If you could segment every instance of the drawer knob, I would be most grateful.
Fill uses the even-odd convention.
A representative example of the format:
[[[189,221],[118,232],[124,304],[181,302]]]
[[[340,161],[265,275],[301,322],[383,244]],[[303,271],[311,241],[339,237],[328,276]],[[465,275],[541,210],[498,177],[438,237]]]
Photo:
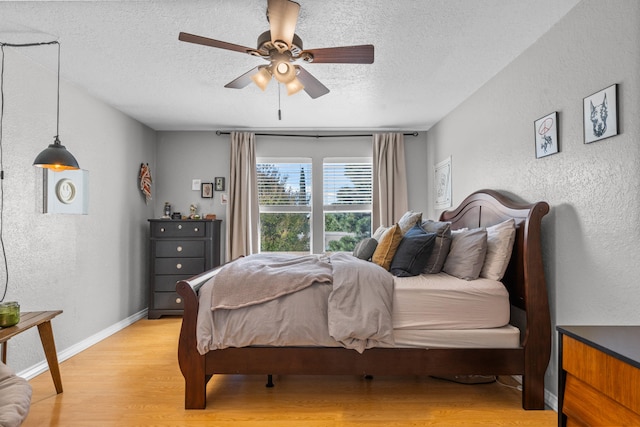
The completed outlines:
[[[195,232],[198,232],[199,230],[198,226],[197,228],[196,226],[194,229]]]
[[[161,227],[160,230],[160,232],[165,232],[165,228],[163,227]]]
[[[180,226],[179,224],[177,228],[180,230],[182,229],[182,225],[180,223]]]
[[[180,263],[179,262],[176,266],[177,269],[181,269],[182,268],[182,264]]]
[[[176,301],[176,303],[180,304],[182,302],[181,298],[177,297],[175,301]]]
[[[182,246],[178,246],[177,248],[177,252],[182,252],[183,248]]]

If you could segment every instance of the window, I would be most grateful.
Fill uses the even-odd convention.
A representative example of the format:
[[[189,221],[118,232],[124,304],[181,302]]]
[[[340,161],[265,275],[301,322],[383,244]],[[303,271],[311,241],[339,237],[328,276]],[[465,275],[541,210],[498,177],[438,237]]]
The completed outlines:
[[[352,251],[357,243],[364,238],[371,236],[372,194],[372,163],[370,159],[360,160],[325,159],[323,163],[323,203],[324,225],[324,251]]]
[[[293,159],[268,161],[268,159],[260,159],[257,164],[258,193],[260,217],[260,252],[311,253],[311,202],[312,186],[311,159]]]
[[[260,215],[260,252],[283,252],[304,254],[326,251],[352,251],[358,241],[371,235],[372,199],[372,163],[370,158],[274,158],[259,158],[257,164],[258,191]],[[312,187],[323,190],[313,195]],[[313,218],[323,218],[314,225]]]

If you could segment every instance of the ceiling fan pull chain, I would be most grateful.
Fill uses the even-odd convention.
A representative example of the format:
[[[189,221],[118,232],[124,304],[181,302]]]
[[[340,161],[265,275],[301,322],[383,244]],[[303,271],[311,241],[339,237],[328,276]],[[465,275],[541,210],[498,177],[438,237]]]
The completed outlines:
[[[278,81],[278,119],[281,120],[281,98],[280,94],[281,90],[280,84]]]

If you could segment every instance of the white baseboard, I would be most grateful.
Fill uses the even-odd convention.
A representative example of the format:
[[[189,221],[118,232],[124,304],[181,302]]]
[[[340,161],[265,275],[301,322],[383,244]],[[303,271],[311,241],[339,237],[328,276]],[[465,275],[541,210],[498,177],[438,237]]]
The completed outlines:
[[[139,312],[132,315],[76,344],[57,353],[58,361],[61,362],[81,352],[141,319],[147,316],[148,312],[147,307]],[[45,360],[16,374],[16,375],[29,380],[49,369],[47,362]]]
[[[552,409],[557,412],[558,408],[558,400],[557,396],[549,391],[550,390],[545,389],[544,396],[545,394],[545,404]],[[522,376],[520,375],[512,375],[512,378],[515,379],[518,383],[522,384]]]

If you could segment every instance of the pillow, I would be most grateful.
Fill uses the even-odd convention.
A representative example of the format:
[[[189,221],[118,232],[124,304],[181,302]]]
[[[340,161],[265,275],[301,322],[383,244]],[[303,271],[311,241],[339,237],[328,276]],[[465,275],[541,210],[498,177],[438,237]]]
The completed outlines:
[[[441,271],[450,248],[451,242],[451,224],[448,222],[438,222],[431,220],[427,220],[422,222],[421,226],[424,231],[428,232],[432,232],[436,234],[434,245],[430,255],[424,268],[423,273],[431,274],[435,274]]]
[[[402,239],[395,254],[390,267],[390,272],[394,275],[400,277],[406,277],[419,275],[423,270],[432,251],[436,237],[436,233],[427,233],[417,224],[407,232]]]
[[[452,233],[452,240],[450,250],[443,267],[443,271],[453,276],[466,280],[474,280],[478,278],[483,266],[487,249],[487,231],[483,228],[478,228],[470,230],[457,232]]]
[[[391,228],[392,227],[387,227],[380,225],[374,233],[372,237],[378,241],[379,242],[384,232]]]
[[[7,366],[0,362],[0,426],[20,426],[27,416],[30,406],[32,394],[32,387],[26,380],[18,376]]]
[[[487,251],[483,267],[480,273],[480,277],[501,281],[504,275],[511,257],[516,232],[515,221],[512,217],[511,219],[487,228]]]
[[[356,244],[356,246],[354,249],[353,255],[359,259],[368,260],[371,258],[375,250],[378,245],[378,241],[373,238],[365,238]]]
[[[372,261],[387,270],[389,270],[392,261],[402,237],[402,232],[399,225],[396,224],[385,232],[382,236],[372,257]]]
[[[402,216],[398,222],[403,234],[404,234],[415,225],[420,223],[422,220],[422,212],[416,212],[409,210]]]

